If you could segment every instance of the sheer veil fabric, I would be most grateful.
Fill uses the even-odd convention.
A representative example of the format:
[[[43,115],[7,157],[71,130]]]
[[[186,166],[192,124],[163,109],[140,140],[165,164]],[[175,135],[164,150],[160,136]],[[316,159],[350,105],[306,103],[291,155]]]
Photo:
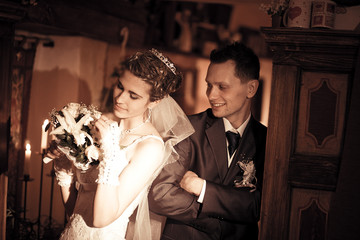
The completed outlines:
[[[147,240],[152,239],[151,232],[150,220],[147,194],[150,186],[153,181],[161,171],[164,165],[177,161],[179,156],[174,147],[175,145],[191,135],[195,131],[192,126],[186,115],[181,108],[173,98],[169,96],[167,96],[160,101],[157,106],[152,109],[151,120],[152,123],[160,134],[164,142],[165,149],[164,150],[163,161],[161,166],[154,174],[147,184],[147,191],[143,195],[138,207],[135,222],[133,240]]]

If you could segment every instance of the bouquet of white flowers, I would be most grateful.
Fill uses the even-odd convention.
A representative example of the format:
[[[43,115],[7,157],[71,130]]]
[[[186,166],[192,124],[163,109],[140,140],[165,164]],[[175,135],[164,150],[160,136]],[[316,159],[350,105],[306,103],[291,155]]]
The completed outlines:
[[[66,155],[68,159],[72,161],[77,168],[81,170],[87,170],[91,165],[98,164],[100,155],[99,145],[92,137],[92,131],[94,127],[94,120],[100,119],[101,112],[97,111],[93,105],[87,106],[85,104],[69,103],[65,107],[58,111],[54,109],[50,114],[51,119],[49,124],[45,130],[48,130],[51,122],[54,129],[50,134],[55,136],[58,145],[58,149]],[[49,162],[49,159],[44,159],[45,163]]]

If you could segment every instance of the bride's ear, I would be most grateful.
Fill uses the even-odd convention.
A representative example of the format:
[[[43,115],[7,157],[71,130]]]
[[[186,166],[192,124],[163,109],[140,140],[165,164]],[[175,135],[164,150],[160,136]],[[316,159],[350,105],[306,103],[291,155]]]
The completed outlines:
[[[148,104],[148,108],[149,108],[153,109],[156,105],[157,107],[157,104],[162,100],[158,100],[151,102]]]

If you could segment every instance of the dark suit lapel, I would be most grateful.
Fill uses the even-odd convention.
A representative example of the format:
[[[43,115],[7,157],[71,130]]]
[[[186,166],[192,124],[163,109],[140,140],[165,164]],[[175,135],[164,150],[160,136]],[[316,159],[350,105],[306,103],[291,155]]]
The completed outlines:
[[[231,184],[231,183],[236,175],[238,175],[241,170],[239,166],[237,164],[238,161],[254,159],[256,151],[256,145],[254,133],[252,127],[252,125],[253,119],[251,118],[244,132],[240,143],[238,147],[234,157],[227,172],[224,182],[225,185]]]
[[[214,119],[208,118],[208,127],[205,131],[207,139],[209,143],[218,168],[219,174],[221,181],[223,181],[225,177],[226,173],[228,169],[227,164],[227,151],[225,138],[225,130],[224,126],[223,121],[222,119]]]

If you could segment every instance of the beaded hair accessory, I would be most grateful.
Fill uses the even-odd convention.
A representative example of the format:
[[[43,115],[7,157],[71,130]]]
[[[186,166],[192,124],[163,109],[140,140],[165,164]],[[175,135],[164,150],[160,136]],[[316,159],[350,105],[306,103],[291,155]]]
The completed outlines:
[[[155,49],[153,48],[149,51],[153,54],[163,62],[176,76],[176,68],[172,62],[166,57],[161,53]]]

